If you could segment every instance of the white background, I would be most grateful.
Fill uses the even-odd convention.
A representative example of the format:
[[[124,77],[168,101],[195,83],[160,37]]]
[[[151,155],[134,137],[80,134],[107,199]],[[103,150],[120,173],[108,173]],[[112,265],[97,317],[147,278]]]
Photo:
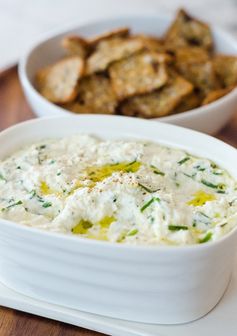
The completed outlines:
[[[76,24],[98,18],[109,16],[124,15],[143,13],[153,14],[160,11],[167,13],[174,13],[178,7],[182,6],[186,8],[196,15],[204,19],[213,24],[216,24],[225,28],[237,36],[237,0],[185,0],[181,1],[177,0],[37,0],[0,0],[0,69],[12,63],[16,62],[19,57],[29,46],[40,38],[43,33],[74,23]]]

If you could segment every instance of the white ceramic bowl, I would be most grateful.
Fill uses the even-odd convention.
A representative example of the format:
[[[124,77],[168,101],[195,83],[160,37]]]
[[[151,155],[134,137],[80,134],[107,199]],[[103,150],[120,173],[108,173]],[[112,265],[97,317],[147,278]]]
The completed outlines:
[[[93,36],[116,27],[128,26],[136,33],[146,33],[160,36],[166,29],[173,19],[160,14],[153,16],[130,17],[109,19],[79,26],[72,29],[68,29],[49,36],[32,48],[20,61],[19,73],[21,82],[26,96],[30,104],[36,115],[41,117],[48,116],[56,116],[71,115],[72,113],[49,102],[35,90],[33,83],[35,74],[37,70],[54,62],[64,56],[65,53],[60,44],[62,37],[69,34],[78,34],[86,37]],[[163,122],[171,123],[205,132],[205,133],[214,134],[228,122],[233,114],[236,110],[237,100],[237,89],[234,90],[222,98],[206,106],[197,108],[191,111],[156,119]],[[233,54],[237,55],[237,41],[219,29],[213,28],[213,35],[217,51],[222,53]]]
[[[199,245],[179,247],[165,247],[128,246],[120,244],[93,240],[42,231],[0,219],[0,281],[11,288],[28,296],[71,308],[123,319],[149,323],[183,323],[199,318],[211,310],[218,302],[227,288],[233,267],[233,262],[237,241],[237,228],[218,241]],[[46,138],[60,137],[79,132],[94,134],[107,139],[124,138],[134,138],[145,139],[171,146],[182,148],[193,154],[209,158],[224,167],[237,179],[237,151],[230,146],[209,136],[190,130],[171,125],[118,116],[96,116],[85,115],[76,117],[43,118],[18,124],[0,133],[0,160],[24,145]]]

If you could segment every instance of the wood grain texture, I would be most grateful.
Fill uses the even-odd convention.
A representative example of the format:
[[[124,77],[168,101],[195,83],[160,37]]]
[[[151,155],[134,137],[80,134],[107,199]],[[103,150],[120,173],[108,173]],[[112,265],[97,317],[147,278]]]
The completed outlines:
[[[103,334],[76,327],[63,323],[36,316],[6,308],[0,306],[0,336],[98,336]],[[15,67],[3,73],[0,73],[0,131],[7,127],[21,121],[35,117],[27,103],[22,92],[17,74],[17,68]]]
[[[98,333],[75,327],[62,323],[43,318],[9,309],[0,307],[0,336],[90,336],[103,335]],[[17,74],[17,69],[15,67],[1,74],[0,75],[0,128],[1,130],[16,123],[31,118],[35,118],[23,95]],[[237,112],[231,121],[217,136],[217,137],[230,144],[237,147]]]

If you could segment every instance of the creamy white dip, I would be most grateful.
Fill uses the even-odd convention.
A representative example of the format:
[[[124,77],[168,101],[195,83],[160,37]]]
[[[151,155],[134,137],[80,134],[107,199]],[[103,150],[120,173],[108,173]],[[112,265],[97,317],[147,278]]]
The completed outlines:
[[[217,240],[232,229],[237,224],[237,183],[226,171],[207,159],[195,157],[181,150],[169,148],[154,143],[122,140],[104,141],[92,136],[84,135],[77,135],[55,140],[47,140],[24,148],[0,163],[0,217],[9,220],[37,228],[95,239],[129,244],[160,245],[185,245]]]

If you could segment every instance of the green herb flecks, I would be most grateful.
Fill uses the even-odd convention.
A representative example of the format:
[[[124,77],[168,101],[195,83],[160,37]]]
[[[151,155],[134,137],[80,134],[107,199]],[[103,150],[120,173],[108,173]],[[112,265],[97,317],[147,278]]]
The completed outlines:
[[[206,169],[207,168],[200,166],[202,165],[198,165],[194,167],[196,170],[201,171],[205,171]]]
[[[154,202],[156,202],[154,201],[160,202],[160,199],[158,197],[154,197],[152,198],[148,201],[148,202],[144,204],[140,210],[142,212],[146,211],[144,210],[146,209]]]
[[[187,156],[185,157],[179,161],[178,162],[179,165],[182,165],[189,160],[190,160],[190,157]]]
[[[196,224],[192,226],[194,226],[194,227],[200,224],[209,225],[211,220],[211,218],[204,213],[202,212],[198,212],[194,215],[193,224]]]
[[[38,195],[37,194],[35,190],[33,190],[29,193],[31,194],[30,199],[31,199],[35,197],[36,197],[38,202],[43,203],[48,203],[43,199],[44,198]],[[47,209],[47,206],[46,207]]]
[[[151,167],[154,174],[158,175],[165,176],[165,173],[161,171],[156,167],[153,165],[149,166]]]
[[[226,222],[222,224],[221,223],[220,227],[223,227],[227,225],[227,222]]]
[[[137,234],[138,233],[138,229],[134,229],[132,230],[129,232],[128,232],[127,236],[133,236]]]
[[[191,174],[193,175],[186,174],[188,173],[183,173],[183,175],[189,178],[194,179],[194,178],[196,175],[196,173]]]
[[[159,188],[155,190],[153,190],[148,187],[144,185],[139,182],[138,185],[147,192],[149,193],[153,193],[158,191],[159,190],[161,189]]]
[[[218,185],[212,183],[203,179],[202,178],[201,183],[210,188],[217,189],[218,187]]]
[[[218,176],[224,175],[223,174],[223,172],[216,171],[212,171],[212,174]]]
[[[42,205],[43,208],[47,208],[52,206],[52,203],[50,202],[44,202]]]
[[[234,199],[228,203],[230,204],[228,205],[232,206],[235,202],[236,200],[237,202],[237,198]]]
[[[223,190],[218,190],[217,193],[221,194],[225,194],[225,191]]]
[[[177,225],[169,225],[168,228],[170,231],[177,231],[184,230],[188,230],[188,227],[187,226]]]
[[[130,172],[134,173],[135,172],[140,168],[141,164],[141,163],[135,160],[131,162],[127,164],[128,165],[124,167],[124,170],[129,173]]]
[[[34,190],[33,189],[30,193],[31,197],[30,195],[30,199],[33,199],[36,195],[36,191]]]
[[[210,217],[204,213],[200,211],[200,212],[197,213],[204,217],[210,219]]]
[[[2,174],[1,172],[0,174],[0,180],[5,181],[6,183],[7,180],[6,179]]]
[[[212,232],[208,232],[203,238],[199,239],[199,243],[205,243],[209,241],[210,241],[210,240],[212,237]]]
[[[226,185],[222,183],[217,184],[213,184],[213,183],[208,181],[204,179],[203,180],[202,178],[201,183],[204,185],[210,188],[218,190],[217,191],[217,193],[225,193]]]
[[[3,211],[5,211],[15,206],[23,204],[24,203],[20,200],[12,204],[10,204],[10,205],[6,207],[1,209]]]
[[[46,158],[46,156],[44,155],[42,150],[46,148],[46,145],[41,145],[35,148],[38,150],[38,157],[37,155],[38,160],[38,164],[41,165],[42,163]]]

